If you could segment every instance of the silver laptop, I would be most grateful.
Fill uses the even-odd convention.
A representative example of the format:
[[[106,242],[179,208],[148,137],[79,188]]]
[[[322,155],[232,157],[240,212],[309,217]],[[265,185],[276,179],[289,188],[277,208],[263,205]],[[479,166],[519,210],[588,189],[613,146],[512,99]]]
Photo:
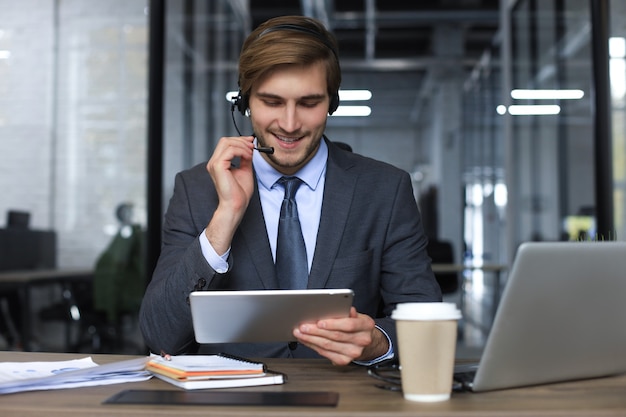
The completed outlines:
[[[613,375],[626,372],[626,242],[587,242],[540,242],[524,243],[519,247],[484,350],[473,377],[470,368],[461,366],[455,369],[455,380],[475,392]]]
[[[333,318],[348,317],[354,296],[353,290],[347,289],[308,289],[306,290],[265,290],[243,291],[198,291],[190,293],[190,304],[195,338],[198,343],[278,342],[296,341],[292,331],[302,322],[312,322],[325,318]]]

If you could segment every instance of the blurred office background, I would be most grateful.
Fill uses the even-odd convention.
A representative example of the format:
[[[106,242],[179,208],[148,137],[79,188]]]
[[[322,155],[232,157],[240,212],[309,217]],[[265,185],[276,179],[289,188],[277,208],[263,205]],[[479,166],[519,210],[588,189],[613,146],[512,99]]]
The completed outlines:
[[[116,211],[122,203],[133,207],[131,223],[145,232],[145,282],[159,251],[160,223],[178,171],[207,160],[220,136],[236,134],[227,93],[237,90],[237,58],[242,41],[254,26],[272,16],[301,13],[322,19],[338,37],[343,73],[342,90],[368,90],[372,97],[363,101],[341,101],[344,106],[368,106],[365,116],[330,116],[327,132],[329,138],[350,144],[355,152],[392,163],[409,172],[431,241],[448,243],[446,256],[437,263],[472,266],[476,269],[452,273],[460,284],[445,296],[464,304],[466,315],[464,338],[468,345],[480,345],[487,334],[498,294],[506,283],[506,272],[521,241],[537,240],[619,239],[626,235],[624,112],[626,85],[626,3],[619,0],[445,0],[432,1],[328,0],[0,0],[0,227],[11,227],[2,215],[11,211],[29,213],[28,229],[55,232],[54,268],[92,270],[121,227]],[[34,321],[35,349],[65,349],[58,335],[65,324],[39,318]],[[53,308],[63,296],[63,287],[37,288],[33,309]],[[249,132],[247,119],[236,112],[235,119],[242,132]],[[551,90],[551,96],[537,97],[538,90]]]

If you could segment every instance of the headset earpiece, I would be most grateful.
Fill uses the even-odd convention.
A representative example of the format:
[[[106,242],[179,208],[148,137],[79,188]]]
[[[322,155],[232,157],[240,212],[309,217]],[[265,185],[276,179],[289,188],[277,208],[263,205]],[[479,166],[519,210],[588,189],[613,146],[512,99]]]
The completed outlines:
[[[239,112],[243,115],[246,115],[246,111],[248,108],[248,100],[247,96],[242,95],[242,93],[240,89],[237,96],[237,97],[233,99],[232,103],[234,111],[235,106]]]
[[[340,101],[338,92],[331,96],[329,106],[329,112],[328,110],[329,115],[331,115],[336,111],[339,106]]]

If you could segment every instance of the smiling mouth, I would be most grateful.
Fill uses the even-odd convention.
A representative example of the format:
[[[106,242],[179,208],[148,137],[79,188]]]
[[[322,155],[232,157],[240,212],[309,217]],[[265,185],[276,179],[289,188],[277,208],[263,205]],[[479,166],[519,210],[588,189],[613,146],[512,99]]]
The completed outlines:
[[[303,137],[304,136],[296,137],[288,137],[276,135],[273,135],[280,141],[286,143],[293,143],[298,141],[302,139]]]

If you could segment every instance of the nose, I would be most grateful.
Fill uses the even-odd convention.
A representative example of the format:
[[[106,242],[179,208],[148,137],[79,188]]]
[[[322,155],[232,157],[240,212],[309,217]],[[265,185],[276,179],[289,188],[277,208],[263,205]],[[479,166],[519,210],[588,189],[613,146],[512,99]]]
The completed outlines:
[[[296,131],[300,128],[300,124],[298,116],[297,107],[295,103],[288,103],[283,107],[279,122],[280,128],[287,132],[292,132]]]

